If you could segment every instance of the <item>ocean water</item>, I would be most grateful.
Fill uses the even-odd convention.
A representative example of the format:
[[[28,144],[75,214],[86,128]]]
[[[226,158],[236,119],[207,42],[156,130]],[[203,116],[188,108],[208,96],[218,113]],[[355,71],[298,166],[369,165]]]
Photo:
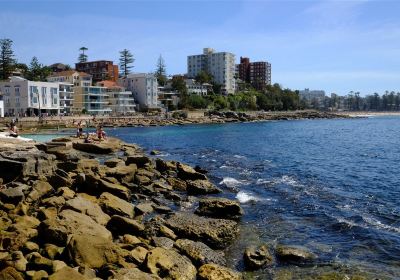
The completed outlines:
[[[303,268],[307,275],[310,269],[316,270],[322,267],[336,267],[366,271],[380,279],[400,279],[400,182],[399,178],[400,156],[400,117],[376,117],[374,118],[335,120],[306,120],[206,125],[108,129],[107,133],[128,142],[137,143],[149,151],[155,149],[161,151],[159,157],[181,161],[207,169],[211,180],[224,190],[223,196],[239,200],[246,213],[241,221],[242,235],[227,251],[230,265],[240,269],[244,246],[265,242],[271,245],[286,244],[306,246],[319,256],[315,266]],[[278,266],[273,268],[257,272],[252,276],[262,279],[273,279],[274,272],[282,268]],[[291,270],[300,270],[293,266]],[[294,279],[304,279],[300,276]]]

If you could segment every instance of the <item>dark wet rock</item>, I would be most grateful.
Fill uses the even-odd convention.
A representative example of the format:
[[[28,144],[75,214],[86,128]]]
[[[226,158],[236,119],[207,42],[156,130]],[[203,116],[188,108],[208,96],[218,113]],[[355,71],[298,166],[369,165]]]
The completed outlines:
[[[225,257],[223,253],[219,251],[215,251],[202,242],[196,242],[191,240],[185,239],[180,239],[175,242],[175,246],[180,252],[184,254],[191,259],[196,266],[200,266],[209,263],[213,263],[218,264],[223,266],[226,265]]]
[[[220,266],[216,264],[205,264],[199,268],[198,275],[198,280],[241,280],[243,279],[242,275],[238,272],[230,269],[226,267]]]
[[[120,269],[111,279],[118,280],[162,280],[158,276],[151,274],[146,273],[136,268],[131,268],[133,269]]]
[[[172,229],[180,237],[201,241],[214,248],[224,248],[228,246],[238,234],[239,230],[236,222],[229,220],[208,218],[200,217],[196,215],[188,213],[178,212],[166,221],[166,225]]]
[[[104,193],[100,196],[99,200],[99,204],[105,213],[109,214],[110,216],[114,215],[118,215],[130,218],[133,218],[134,212],[134,208],[133,204],[122,199],[109,193]]]
[[[201,167],[197,165],[194,167],[194,170],[198,172],[203,174],[207,174],[209,172],[205,169],[204,169]]]
[[[106,159],[108,160],[104,161],[104,165],[110,168],[116,168],[114,167],[125,165],[125,163],[122,159],[116,158],[112,158],[110,159]]]
[[[63,187],[71,187],[73,183],[73,181],[69,174],[63,170],[61,169],[56,169],[54,173],[51,177],[48,178],[48,180],[51,185],[56,187],[57,189]]]
[[[96,175],[91,175],[89,174],[85,176],[85,189],[83,189],[89,193],[98,194],[105,192],[106,192],[125,200],[130,200],[131,196],[131,193],[128,188],[121,185],[105,181],[98,176]]]
[[[182,163],[178,163],[177,166],[178,176],[180,179],[187,180],[207,180],[207,177],[203,174],[196,171],[195,169],[188,165]]]
[[[135,177],[134,182],[139,185],[149,185],[151,182],[152,181],[151,178],[148,177],[143,175],[136,174]]]
[[[108,239],[102,238],[104,237],[95,236],[73,235],[70,239],[66,248],[68,259],[74,264],[83,267],[95,268],[99,268],[108,263],[118,263],[123,254],[122,254],[121,250]]]
[[[40,228],[40,238],[48,242],[61,246],[65,246],[67,242],[68,235],[73,234],[78,234],[86,236],[98,236],[107,239],[111,240],[112,236],[111,232],[88,216],[77,212],[72,210],[64,210],[55,218],[46,220],[41,223]]]
[[[100,206],[98,204],[91,201],[81,196],[78,196],[74,198],[67,201],[64,207],[66,209],[71,209],[86,215],[90,217],[94,220],[101,225],[106,225],[110,219],[110,216],[104,213]]]
[[[143,235],[143,233],[145,229],[144,225],[135,220],[120,216],[114,215],[116,216],[112,216],[106,227],[111,231],[117,236],[127,234]]]
[[[146,268],[153,274],[157,275],[162,278],[166,279],[187,280],[192,280],[196,279],[196,269],[190,261],[190,260],[183,256],[172,250],[168,250],[163,248],[158,247],[148,252],[145,262]]]
[[[273,257],[269,251],[267,246],[266,245],[262,245],[258,247],[254,246],[246,248],[244,254],[244,261],[245,265],[248,270],[256,270],[263,267],[264,266],[273,264]]]
[[[152,155],[157,155],[161,154],[161,152],[157,150],[153,150],[149,153]]]
[[[144,214],[153,212],[153,203],[140,203],[136,205],[134,209],[135,213],[135,214],[139,215],[143,215]]]
[[[199,201],[199,206],[195,213],[199,215],[213,217],[217,218],[234,219],[239,219],[243,214],[243,210],[241,207],[239,202],[234,200],[230,200],[225,198],[206,198]]]
[[[303,263],[312,261],[318,257],[307,249],[307,248],[299,246],[278,245],[275,250],[276,257],[277,257],[279,261],[283,262],[296,263]]]
[[[165,161],[161,159],[157,158],[155,161],[156,165],[156,169],[161,172],[164,172],[172,170],[175,171],[177,168],[177,163],[173,161]]]
[[[187,190],[188,194],[195,195],[210,194],[214,194],[219,193],[222,191],[210,182],[211,181],[205,180],[196,180],[194,181],[187,181]]]

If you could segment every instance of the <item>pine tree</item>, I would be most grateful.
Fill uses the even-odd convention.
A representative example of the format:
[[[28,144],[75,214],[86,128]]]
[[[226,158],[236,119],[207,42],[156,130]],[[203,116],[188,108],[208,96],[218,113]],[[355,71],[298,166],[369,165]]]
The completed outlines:
[[[14,58],[14,54],[12,49],[12,45],[13,41],[10,39],[0,39],[0,79],[7,79],[12,73],[15,67],[16,61]]]
[[[131,65],[130,64],[134,63],[135,60],[134,57],[129,50],[125,49],[119,52],[120,56],[119,62],[121,75],[122,75],[125,77],[130,73],[130,69],[134,67]]]
[[[42,66],[39,62],[36,56],[34,56],[31,61],[29,66],[28,75],[28,80],[35,81],[39,81],[40,79],[40,74]]]
[[[157,78],[159,85],[163,86],[165,85],[167,81],[166,72],[166,67],[165,62],[162,56],[160,55],[157,61],[157,66],[156,70],[155,75]]]
[[[88,57],[85,53],[86,49],[87,50],[89,49],[85,47],[81,47],[79,50],[83,52],[79,55],[78,59],[79,63],[82,63],[87,62]]]

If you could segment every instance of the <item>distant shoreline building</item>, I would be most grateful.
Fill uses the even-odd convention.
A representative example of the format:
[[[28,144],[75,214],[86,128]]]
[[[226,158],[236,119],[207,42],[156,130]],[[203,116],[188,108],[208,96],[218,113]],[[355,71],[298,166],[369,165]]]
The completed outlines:
[[[325,95],[325,91],[323,90],[311,90],[307,88],[299,91],[299,95],[301,101],[302,99],[307,105],[317,109],[318,108],[322,108],[324,107]]]
[[[215,52],[215,50],[211,48],[203,48],[203,54],[195,55],[191,55],[187,57],[187,74],[189,78],[195,78],[199,73],[203,71],[208,73],[212,75],[215,83],[221,85],[221,92],[224,94],[234,94],[236,90],[235,71],[235,56],[233,53],[225,52]]]
[[[97,61],[85,62],[80,63],[76,63],[75,66],[76,70],[79,71],[84,72],[91,75],[92,77],[93,82],[99,82],[105,80],[110,80],[116,82],[118,81],[119,75],[118,65],[114,65],[112,61],[102,60]]]
[[[238,76],[238,78],[244,82],[251,84],[256,90],[264,90],[267,85],[271,85],[271,63],[264,61],[254,62],[250,62],[250,59],[246,57],[240,57],[240,63],[236,65],[236,69]]]

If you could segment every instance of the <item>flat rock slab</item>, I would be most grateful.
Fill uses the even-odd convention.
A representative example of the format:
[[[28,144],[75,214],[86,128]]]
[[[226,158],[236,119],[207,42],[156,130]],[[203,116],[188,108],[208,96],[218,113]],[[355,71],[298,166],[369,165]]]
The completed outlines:
[[[234,240],[238,233],[239,229],[236,222],[231,220],[207,218],[197,216],[195,214],[179,212],[174,215],[166,221],[166,225],[170,227],[178,236],[203,242],[212,247],[220,249],[225,248]]]

